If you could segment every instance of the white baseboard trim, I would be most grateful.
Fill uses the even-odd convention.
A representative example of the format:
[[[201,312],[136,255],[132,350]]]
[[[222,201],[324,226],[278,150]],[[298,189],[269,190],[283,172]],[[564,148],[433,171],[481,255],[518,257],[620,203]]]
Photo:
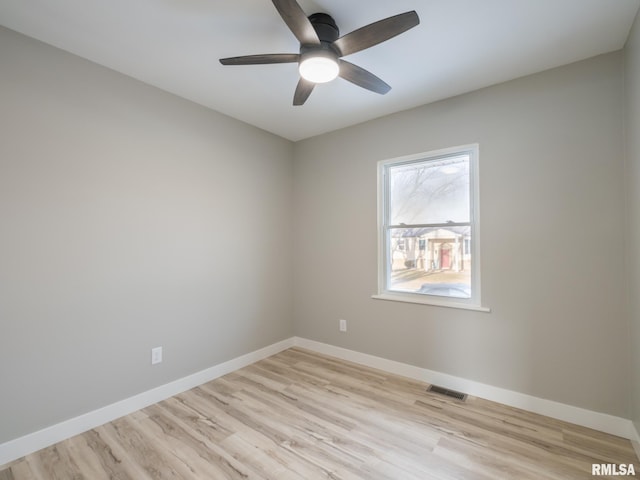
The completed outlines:
[[[294,337],[284,340],[225,362],[134,396],[65,421],[13,440],[0,444],[0,467],[24,456],[124,416],[232,372],[294,346]]]
[[[631,423],[631,433],[630,440],[637,458],[640,462],[640,435],[634,423],[632,421]]]
[[[442,373],[327,344],[297,337],[294,340],[295,346],[381,370],[465,393],[528,411],[632,440],[638,435],[631,420],[622,418],[524,394]]]
[[[631,440],[636,453],[640,459],[640,436],[630,420],[551,401],[406,364],[319,342],[298,337],[287,339],[145,392],[13,440],[0,444],[0,467],[24,456],[129,414],[227,374],[287,349],[296,346],[391,373],[460,391],[479,397],[615,435]]]

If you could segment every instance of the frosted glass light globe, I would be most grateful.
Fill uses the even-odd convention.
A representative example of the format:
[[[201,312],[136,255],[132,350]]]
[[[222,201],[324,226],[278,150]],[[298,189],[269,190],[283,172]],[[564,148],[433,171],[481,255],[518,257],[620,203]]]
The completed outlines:
[[[327,56],[309,56],[301,61],[299,65],[299,72],[302,77],[307,80],[314,83],[326,83],[335,79],[339,73],[339,65],[335,60]]]

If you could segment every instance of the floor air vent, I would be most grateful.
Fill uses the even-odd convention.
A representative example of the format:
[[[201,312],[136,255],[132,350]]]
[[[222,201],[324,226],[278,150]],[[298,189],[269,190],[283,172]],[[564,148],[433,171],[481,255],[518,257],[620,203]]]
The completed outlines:
[[[435,393],[447,396],[458,400],[465,401],[467,397],[467,394],[451,390],[438,386],[434,385],[430,385],[427,390],[429,392]]]

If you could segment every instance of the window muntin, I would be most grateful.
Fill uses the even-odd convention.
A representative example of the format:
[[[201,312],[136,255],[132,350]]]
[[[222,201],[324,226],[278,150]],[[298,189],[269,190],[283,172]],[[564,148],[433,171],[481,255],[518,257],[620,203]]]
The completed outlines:
[[[477,250],[477,186],[474,178],[477,168],[477,145],[473,145],[381,162],[380,167],[381,264],[379,294],[406,294],[424,299],[426,304],[431,299],[456,303],[479,304],[479,282]]]

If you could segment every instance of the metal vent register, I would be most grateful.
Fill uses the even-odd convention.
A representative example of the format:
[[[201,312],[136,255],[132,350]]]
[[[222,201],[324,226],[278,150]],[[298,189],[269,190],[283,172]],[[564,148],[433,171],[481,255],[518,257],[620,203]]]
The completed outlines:
[[[430,385],[427,389],[428,392],[439,394],[450,397],[450,398],[454,398],[458,400],[465,401],[467,397],[467,394],[451,390],[438,386],[434,385]]]

